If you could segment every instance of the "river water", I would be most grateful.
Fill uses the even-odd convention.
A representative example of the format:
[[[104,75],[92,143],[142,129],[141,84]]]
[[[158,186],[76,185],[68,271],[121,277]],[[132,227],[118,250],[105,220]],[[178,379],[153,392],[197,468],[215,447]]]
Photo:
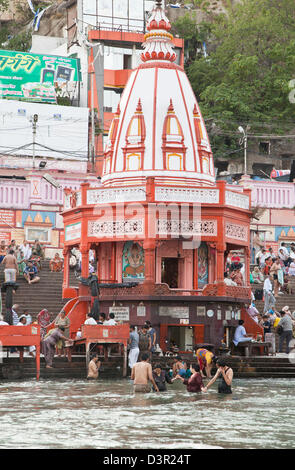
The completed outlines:
[[[294,448],[295,398],[295,379],[234,379],[233,387],[234,393],[229,396],[221,396],[217,394],[217,384],[213,385],[206,394],[189,394],[184,386],[180,381],[168,386],[168,391],[160,394],[133,394],[131,381],[127,379],[117,380],[99,380],[95,382],[80,380],[50,380],[10,382],[0,384],[0,449],[24,448],[45,449],[141,449],[197,449],[220,448]]]

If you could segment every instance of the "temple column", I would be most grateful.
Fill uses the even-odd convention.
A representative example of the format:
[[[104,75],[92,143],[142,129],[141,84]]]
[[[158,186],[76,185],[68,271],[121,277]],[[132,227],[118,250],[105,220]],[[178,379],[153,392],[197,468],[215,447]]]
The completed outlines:
[[[111,263],[110,278],[111,282],[117,281],[116,280],[116,243],[114,242],[112,242],[111,247]]]
[[[250,249],[247,247],[245,247],[244,250],[245,268],[245,285],[248,286],[250,285]]]
[[[150,286],[155,284],[155,253],[156,243],[155,239],[147,239],[143,241],[143,247],[145,254],[145,279],[144,284]]]
[[[63,289],[68,288],[69,286],[69,262],[70,248],[68,247],[64,247],[63,251],[64,263],[63,282]]]
[[[193,289],[196,290],[198,289],[198,249],[196,248],[194,249],[193,250]]]
[[[89,274],[89,250],[87,245],[82,245],[81,247],[80,245],[81,261],[81,277],[86,278],[88,278]],[[89,289],[88,287],[81,284],[80,285],[80,295],[83,295],[88,296],[89,294]]]
[[[226,246],[222,244],[217,244],[216,249],[216,253],[217,273],[217,277],[216,281],[217,285],[217,294],[220,295],[225,295],[226,293],[226,286],[224,283],[224,254]]]

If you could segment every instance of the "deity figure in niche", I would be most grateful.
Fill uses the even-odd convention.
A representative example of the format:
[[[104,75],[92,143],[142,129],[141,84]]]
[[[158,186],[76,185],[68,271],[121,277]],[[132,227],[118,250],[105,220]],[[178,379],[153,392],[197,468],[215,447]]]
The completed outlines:
[[[142,247],[137,243],[132,242],[126,242],[124,246],[123,253],[123,279],[129,278],[136,279],[144,279],[144,251]]]
[[[202,242],[198,250],[198,286],[200,287],[204,287],[207,283],[208,285],[208,249],[206,244]]]

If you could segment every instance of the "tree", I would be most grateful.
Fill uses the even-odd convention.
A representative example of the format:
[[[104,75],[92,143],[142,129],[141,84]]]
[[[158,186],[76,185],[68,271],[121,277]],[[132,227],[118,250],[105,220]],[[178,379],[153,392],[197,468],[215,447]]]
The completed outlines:
[[[285,129],[291,121],[295,119],[295,105],[289,101],[290,90],[289,85],[291,79],[295,78],[295,19],[294,0],[243,0],[241,4],[236,4],[229,9],[227,15],[216,16],[211,29],[211,46],[213,50],[208,57],[197,57],[188,68],[189,77],[205,117],[215,117],[220,126],[229,130],[237,127],[237,123],[242,124],[251,121],[251,128],[272,130],[278,133]]]
[[[0,12],[2,11],[6,11],[9,5],[9,0],[0,0]]]

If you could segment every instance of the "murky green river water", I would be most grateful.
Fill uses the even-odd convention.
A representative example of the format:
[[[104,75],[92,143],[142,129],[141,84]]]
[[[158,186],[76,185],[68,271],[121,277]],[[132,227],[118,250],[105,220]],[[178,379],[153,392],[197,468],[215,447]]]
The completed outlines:
[[[295,416],[295,379],[234,379],[234,393],[230,396],[218,396],[215,383],[206,394],[189,394],[181,382],[176,382],[168,388],[167,393],[133,394],[131,380],[112,380],[92,382],[77,380],[7,382],[0,384],[0,449],[22,448],[49,449],[89,448],[100,449],[183,449],[232,448],[295,448],[294,430]]]

